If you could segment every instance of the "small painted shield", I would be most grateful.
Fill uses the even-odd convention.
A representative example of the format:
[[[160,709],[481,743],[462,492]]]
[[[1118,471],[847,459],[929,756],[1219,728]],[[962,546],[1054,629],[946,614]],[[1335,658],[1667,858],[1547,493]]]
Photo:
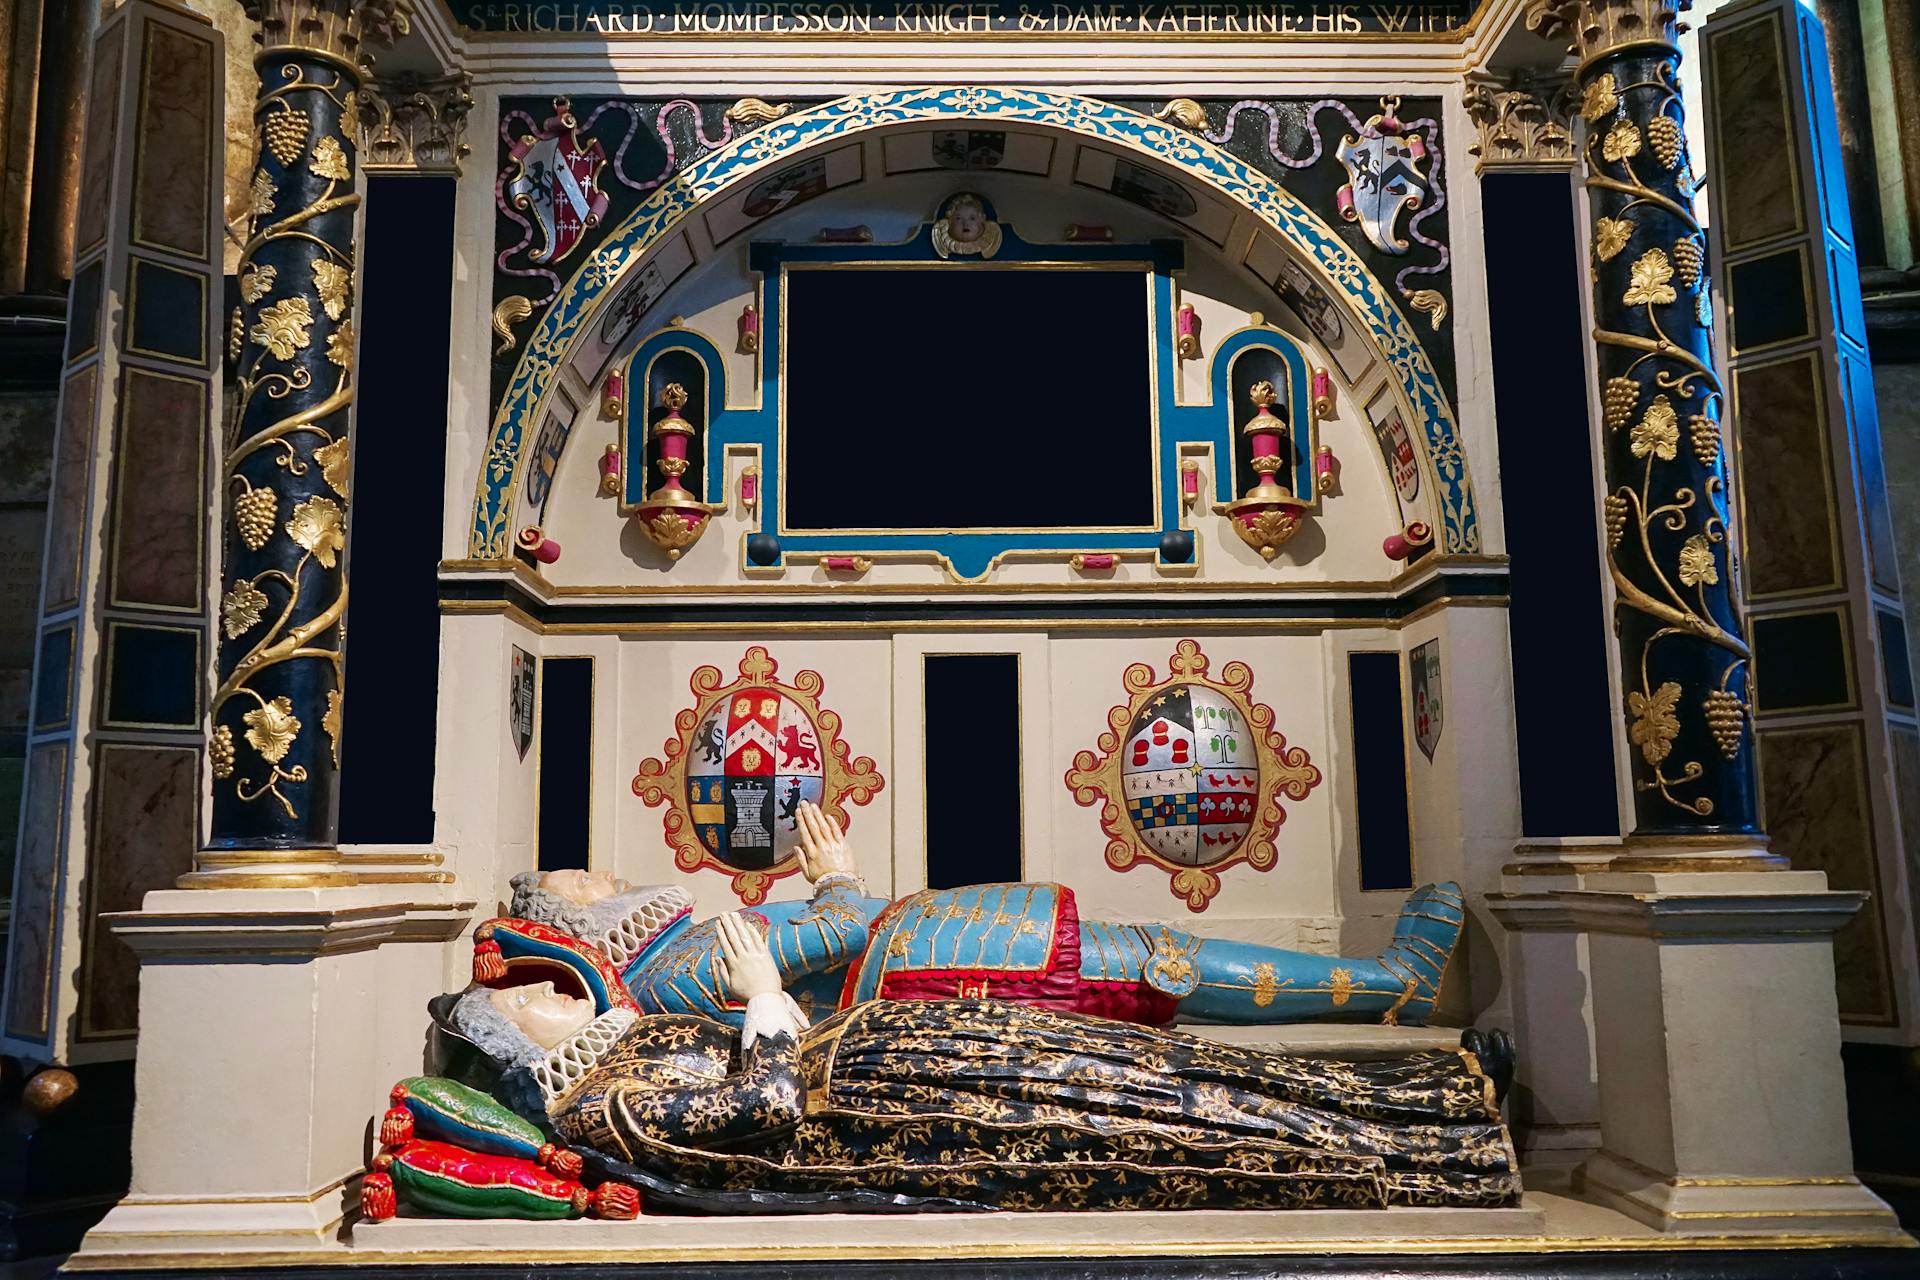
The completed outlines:
[[[1410,243],[1398,235],[1397,224],[1403,211],[1420,208],[1427,196],[1429,183],[1418,167],[1426,152],[1418,135],[1383,131],[1377,118],[1364,128],[1361,136],[1346,135],[1338,155],[1349,175],[1349,182],[1336,197],[1342,217],[1358,223],[1368,241],[1383,252],[1400,256],[1410,251]]]
[[[604,150],[596,139],[582,145],[573,129],[556,121],[548,122],[552,132],[516,143],[513,154],[520,170],[504,188],[514,207],[531,215],[545,241],[528,255],[539,264],[564,261],[588,230],[598,225],[608,208],[609,198],[597,188],[598,175],[605,162]]]
[[[510,723],[516,750],[520,759],[524,760],[531,745],[533,734],[537,658],[516,646],[512,650],[509,690]]]
[[[1413,649],[1409,655],[1409,670],[1416,743],[1430,762],[1433,758],[1442,732],[1444,710],[1440,656],[1440,641],[1436,638]]]
[[[1395,409],[1375,427],[1383,457],[1402,503],[1412,503],[1419,495],[1420,477],[1415,455],[1409,434],[1399,411]]]

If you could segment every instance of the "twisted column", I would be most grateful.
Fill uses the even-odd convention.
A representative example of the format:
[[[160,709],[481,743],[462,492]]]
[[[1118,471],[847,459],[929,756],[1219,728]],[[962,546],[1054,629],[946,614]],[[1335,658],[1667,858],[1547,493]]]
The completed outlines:
[[[248,229],[237,274],[241,300],[227,336],[237,370],[235,408],[224,440],[225,550],[216,691],[211,706],[210,757],[214,779],[211,840],[183,885],[308,886],[351,883],[335,849],[338,771],[343,727],[347,525],[352,457],[348,423],[354,388],[355,190],[356,138],[352,107],[370,51],[407,29],[409,0],[248,0],[247,13],[260,23],[255,121],[259,144]]]
[[[1721,375],[1714,365],[1705,239],[1692,205],[1696,183],[1684,138],[1676,17],[1688,0],[1535,0],[1528,10],[1528,26],[1551,38],[1566,37],[1578,59],[1575,85],[1585,126],[1583,169],[1589,207],[1595,345],[1603,411],[1607,564],[1614,586],[1635,804],[1634,840],[1644,845],[1754,848],[1760,842],[1753,761],[1750,654],[1735,591],[1731,521],[1720,420],[1726,405]],[[1772,858],[1746,857],[1744,866],[1774,865]]]

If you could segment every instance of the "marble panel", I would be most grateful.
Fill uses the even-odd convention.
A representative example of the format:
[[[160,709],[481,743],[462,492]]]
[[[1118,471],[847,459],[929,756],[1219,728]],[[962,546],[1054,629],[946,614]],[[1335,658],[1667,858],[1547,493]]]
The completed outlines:
[[[46,502],[50,480],[53,449],[53,426],[58,410],[58,394],[52,387],[42,390],[0,392],[0,504],[11,506]]]
[[[1842,581],[1835,536],[1835,504],[1827,451],[1826,424],[1818,354],[1809,354],[1772,364],[1738,369],[1733,378],[1735,429],[1738,445],[1742,512],[1741,531],[1749,597],[1755,599],[1834,586]]]
[[[95,364],[69,377],[63,392],[55,451],[55,464],[49,501],[44,597],[46,612],[51,613],[78,604],[87,531],[91,465],[96,428],[99,365]]]
[[[141,99],[137,126],[132,235],[135,242],[170,249],[203,260],[208,257],[212,216],[209,202],[215,113],[224,107],[211,101],[216,75],[211,41],[165,25],[148,25],[141,69]]]
[[[30,669],[36,637],[36,608],[39,598],[41,560],[44,547],[45,510],[31,506],[0,508],[0,669]],[[17,708],[0,704],[0,727],[24,718],[24,705]]]
[[[205,606],[202,598],[205,494],[207,390],[202,382],[129,368],[124,376],[116,441],[110,597],[113,604],[147,605],[198,612]]]
[[[1761,19],[1710,35],[1713,93],[1720,106],[1715,164],[1720,179],[1715,212],[1727,251],[1799,230],[1803,225],[1797,181],[1795,136],[1785,114],[1789,86],[1777,12]]]
[[[1839,1007],[1844,1022],[1883,1024],[1893,1021],[1891,985],[1883,918],[1873,904],[1879,902],[1880,888],[1862,727],[1856,722],[1816,727],[1762,731],[1759,746],[1763,804],[1774,850],[1788,857],[1795,869],[1824,871],[1832,888],[1869,892],[1869,903],[1834,935],[1834,957]]]
[[[75,255],[80,258],[98,246],[105,238],[112,201],[112,170],[123,56],[129,22],[116,23],[100,36],[95,47],[81,175],[83,186],[76,219]]]
[[[199,833],[198,808],[200,761],[199,748],[105,744],[96,754],[92,789],[84,938],[80,975],[81,1009],[80,1040],[131,1036],[137,1022],[138,960],[100,919],[102,913],[136,910],[147,892],[171,887],[178,876],[190,871]]]
[[[1920,731],[1892,725],[1890,734],[1895,790],[1895,809],[1902,839],[1910,922],[1920,922]]]
[[[63,829],[63,812],[69,747],[64,741],[37,746],[30,755],[15,881],[7,973],[6,1031],[9,1036],[42,1042],[48,1037],[55,958],[57,897]]]

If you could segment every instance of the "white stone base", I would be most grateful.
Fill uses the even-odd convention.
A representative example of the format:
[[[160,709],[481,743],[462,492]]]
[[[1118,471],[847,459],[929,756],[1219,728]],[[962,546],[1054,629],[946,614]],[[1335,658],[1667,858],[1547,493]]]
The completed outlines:
[[[1893,1211],[1856,1179],[1848,1177],[1814,1179],[1718,1178],[1666,1179],[1602,1149],[1582,1166],[1574,1182],[1584,1195],[1665,1233],[1726,1235],[1773,1234],[1785,1229],[1813,1234],[1899,1228]]]
[[[1279,1054],[1356,1059],[1395,1057],[1427,1050],[1458,1048],[1461,1034],[1460,1028],[1390,1026],[1361,1023],[1305,1023],[1274,1025],[1245,1025],[1178,1024],[1172,1029],[1208,1040]]]

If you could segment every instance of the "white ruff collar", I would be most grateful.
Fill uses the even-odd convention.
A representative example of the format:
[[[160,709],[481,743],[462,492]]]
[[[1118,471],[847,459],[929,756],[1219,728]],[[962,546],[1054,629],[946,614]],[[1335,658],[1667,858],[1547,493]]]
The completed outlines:
[[[638,1013],[631,1008],[615,1007],[591,1021],[529,1066],[530,1073],[541,1091],[544,1102],[549,1106],[580,1083],[597,1063],[638,1020]]]
[[[662,886],[647,894],[619,921],[598,938],[588,939],[606,955],[616,970],[623,969],[671,924],[691,911],[693,902],[690,894],[680,886]]]

